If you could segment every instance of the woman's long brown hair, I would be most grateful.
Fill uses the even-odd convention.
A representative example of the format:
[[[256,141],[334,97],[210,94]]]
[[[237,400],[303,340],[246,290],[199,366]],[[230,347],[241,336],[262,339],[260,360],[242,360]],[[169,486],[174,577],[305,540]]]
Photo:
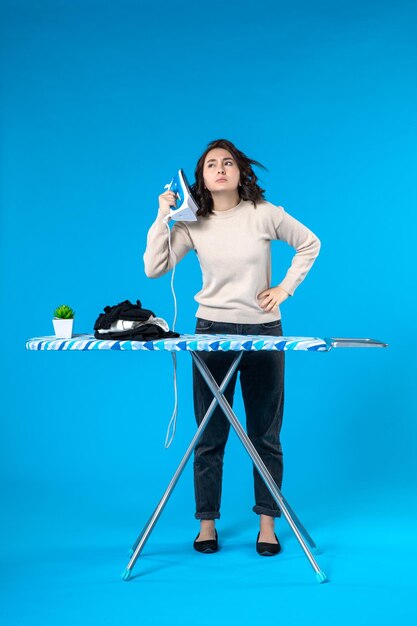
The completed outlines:
[[[265,190],[260,188],[257,183],[258,179],[252,168],[252,164],[269,171],[262,164],[248,157],[242,152],[237,149],[233,143],[225,139],[217,139],[209,143],[206,149],[199,159],[195,171],[195,182],[191,187],[192,193],[199,207],[198,215],[203,217],[213,213],[213,202],[211,194],[209,190],[205,189],[203,174],[203,169],[206,156],[211,149],[218,148],[223,148],[229,151],[236,161],[238,167],[240,172],[240,185],[238,189],[240,200],[251,200],[256,208],[256,203],[265,200],[264,195]]]

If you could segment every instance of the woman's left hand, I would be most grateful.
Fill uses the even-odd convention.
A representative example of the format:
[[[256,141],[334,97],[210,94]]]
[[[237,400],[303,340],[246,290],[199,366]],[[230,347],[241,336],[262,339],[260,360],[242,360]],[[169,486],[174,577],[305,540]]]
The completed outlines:
[[[263,308],[265,312],[271,312],[275,307],[279,305],[289,297],[289,294],[285,290],[278,286],[267,289],[263,291],[257,296],[258,300],[261,300],[260,304],[261,308]]]

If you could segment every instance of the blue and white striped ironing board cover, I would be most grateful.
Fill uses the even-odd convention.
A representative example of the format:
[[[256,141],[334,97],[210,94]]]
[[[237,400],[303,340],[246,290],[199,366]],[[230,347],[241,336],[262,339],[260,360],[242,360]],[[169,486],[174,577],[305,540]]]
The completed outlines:
[[[332,346],[332,339],[312,337],[283,337],[260,335],[201,334],[183,334],[175,338],[160,339],[149,341],[113,340],[95,339],[94,335],[84,334],[75,335],[70,339],[60,339],[53,336],[40,337],[29,339],[26,343],[26,349],[31,350],[132,350],[159,351],[230,351],[293,350],[316,351],[321,352],[330,350]]]

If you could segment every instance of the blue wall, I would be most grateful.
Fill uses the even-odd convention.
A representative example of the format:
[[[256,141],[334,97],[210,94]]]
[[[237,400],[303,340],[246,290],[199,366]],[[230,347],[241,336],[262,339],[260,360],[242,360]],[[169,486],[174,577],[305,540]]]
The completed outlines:
[[[399,487],[409,494],[416,486],[416,404],[414,392],[416,172],[416,10],[414,2],[257,2],[163,3],[42,0],[37,2],[1,2],[2,67],[1,132],[1,219],[2,403],[0,467],[10,545],[29,532],[26,522],[31,518],[46,545],[52,536],[74,540],[74,524],[58,532],[53,517],[96,525],[96,512],[112,526],[133,515],[135,530],[147,518],[180,459],[194,431],[191,386],[191,360],[188,354],[178,355],[179,416],[176,439],[169,450],[164,450],[165,431],[173,408],[172,363],[168,353],[33,353],[24,350],[27,338],[52,334],[52,311],[64,301],[76,309],[75,332],[92,332],[94,321],[105,305],[136,299],[172,324],[173,312],[169,275],[156,280],[145,277],[142,260],[147,232],[156,215],[159,194],[180,166],[192,180],[196,161],[210,140],[225,137],[269,169],[257,171],[269,202],[281,205],[320,237],[322,250],[309,275],[281,308],[285,335],[377,338],[390,344],[387,350],[335,350],[329,353],[287,353],[286,402],[282,438],[286,462],[283,491],[303,510],[317,512],[317,502],[330,513],[343,510],[343,501],[378,494],[382,501]],[[232,433],[225,458],[224,512],[254,525],[251,464]],[[176,331],[192,333],[197,305],[193,298],[202,283],[196,255],[188,255],[177,268],[175,283],[179,307]],[[180,526],[193,520],[194,509],[191,465],[178,485],[170,505],[170,517]],[[284,243],[273,243],[273,285],[282,280],[295,252]],[[244,420],[243,404],[237,387],[236,412]],[[131,540],[132,528],[120,530]]]

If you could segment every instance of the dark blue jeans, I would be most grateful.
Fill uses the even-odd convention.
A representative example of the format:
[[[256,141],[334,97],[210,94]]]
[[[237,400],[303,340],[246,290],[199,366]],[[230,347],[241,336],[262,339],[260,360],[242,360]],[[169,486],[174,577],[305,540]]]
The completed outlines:
[[[280,438],[284,404],[284,375],[285,353],[281,351],[259,351],[244,353],[238,366],[228,384],[224,394],[232,408],[237,375],[240,371],[240,382],[246,417],[246,429],[249,437],[277,485],[281,489],[283,472],[283,457]],[[194,481],[197,519],[220,519],[220,510],[224,451],[230,428],[230,424],[220,407],[217,405],[194,451]],[[245,335],[249,334],[283,336],[281,320],[260,324],[240,324],[225,322],[216,322],[198,318],[195,333],[202,334],[234,334]],[[201,423],[213,399],[213,395],[193,361],[193,388],[194,408],[197,425]],[[264,514],[274,517],[280,517],[281,513],[257,470],[253,465],[255,504],[253,511],[258,514]],[[205,361],[219,387],[237,354],[235,351],[219,352],[202,352],[198,355]]]

